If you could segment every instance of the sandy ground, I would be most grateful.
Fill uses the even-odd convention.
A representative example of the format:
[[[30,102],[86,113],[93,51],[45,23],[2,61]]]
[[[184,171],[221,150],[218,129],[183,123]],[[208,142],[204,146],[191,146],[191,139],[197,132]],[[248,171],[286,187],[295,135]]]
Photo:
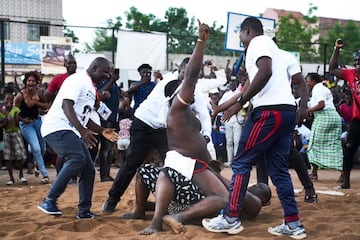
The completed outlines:
[[[79,239],[129,239],[133,240],[142,239],[254,239],[290,239],[286,237],[278,237],[270,235],[267,231],[268,227],[280,224],[282,220],[282,210],[274,188],[271,184],[273,195],[269,206],[263,207],[259,215],[253,220],[243,222],[245,230],[237,235],[217,234],[208,232],[200,226],[186,225],[186,232],[181,234],[175,234],[165,226],[164,231],[148,236],[142,236],[137,233],[148,226],[152,216],[151,211],[147,215],[147,220],[124,220],[117,218],[120,214],[129,212],[133,209],[135,197],[134,179],[117,207],[117,211],[110,215],[102,215],[95,219],[81,220],[75,219],[78,196],[77,186],[69,186],[59,200],[58,207],[63,211],[63,215],[59,217],[49,216],[37,209],[38,204],[46,195],[50,186],[40,184],[40,177],[36,178],[32,175],[24,174],[30,182],[26,185],[21,185],[17,177],[14,186],[5,186],[9,178],[6,171],[0,171],[0,239]],[[308,235],[308,239],[342,239],[351,240],[360,239],[360,169],[355,169],[352,173],[352,189],[336,191],[345,194],[342,196],[319,194],[319,202],[315,204],[304,203],[304,191],[296,194],[301,220],[305,227]],[[99,182],[99,172],[97,171],[96,180],[93,197],[93,204],[92,211],[101,215],[101,206],[106,199],[111,182]],[[314,182],[317,190],[324,191],[332,190],[336,186],[335,182],[339,175],[338,171],[319,170],[319,181]],[[290,170],[294,183],[295,189],[302,189],[294,170]],[[51,183],[55,178],[55,169],[49,169]],[[226,168],[221,173],[226,176],[231,176],[231,169]],[[255,183],[255,174],[253,170],[250,183]],[[111,170],[113,176],[116,176],[117,168]],[[19,173],[15,170],[15,177]]]

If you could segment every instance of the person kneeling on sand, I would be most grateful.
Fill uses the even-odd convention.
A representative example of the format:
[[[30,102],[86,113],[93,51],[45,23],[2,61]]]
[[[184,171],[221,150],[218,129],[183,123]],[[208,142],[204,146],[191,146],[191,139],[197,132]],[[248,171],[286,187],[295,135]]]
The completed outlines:
[[[175,188],[175,192],[167,209],[167,214],[163,217],[162,222],[169,226],[175,233],[180,233],[185,232],[185,228],[183,224],[190,224],[201,225],[201,218],[197,217],[198,209],[192,208],[188,208],[206,198],[205,194],[190,180],[175,170],[170,168],[162,168],[149,164],[144,164],[137,170],[135,186],[136,197],[135,208],[133,212],[124,214],[119,217],[122,219],[146,219],[146,211],[154,211],[155,206],[153,202],[147,201],[150,191],[156,196],[156,185],[160,172],[165,173]],[[268,202],[271,197],[271,190],[265,183],[259,183],[258,184],[251,186],[246,194],[244,206],[244,213],[243,217],[247,219],[253,219],[258,215],[261,209],[261,206]],[[228,188],[230,181],[219,174],[217,170],[218,161],[214,160],[209,163],[209,170],[214,174],[219,177],[225,187]],[[151,227],[149,227],[139,233],[141,234],[146,235],[162,230],[162,225],[160,229]],[[157,198],[156,204],[161,204]]]

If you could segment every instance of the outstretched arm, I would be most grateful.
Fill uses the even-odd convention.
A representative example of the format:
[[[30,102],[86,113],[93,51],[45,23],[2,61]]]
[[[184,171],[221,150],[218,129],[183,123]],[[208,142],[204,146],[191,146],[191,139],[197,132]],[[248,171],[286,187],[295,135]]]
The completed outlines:
[[[205,46],[205,43],[208,37],[210,27],[206,24],[202,23],[198,20],[199,26],[199,37],[192,55],[190,59],[187,67],[185,73],[183,84],[177,96],[174,100],[173,105],[180,101],[184,105],[189,105],[193,100],[195,87],[202,65]]]
[[[341,39],[337,39],[335,43],[335,45],[334,50],[329,62],[329,72],[330,72],[336,76],[336,77],[341,79],[343,78],[342,71],[338,66],[338,61],[340,50],[340,49],[344,47],[344,43]]]

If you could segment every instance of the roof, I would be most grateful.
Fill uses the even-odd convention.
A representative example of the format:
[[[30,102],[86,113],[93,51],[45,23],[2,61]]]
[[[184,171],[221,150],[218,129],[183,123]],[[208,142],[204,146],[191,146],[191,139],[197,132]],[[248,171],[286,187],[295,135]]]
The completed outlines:
[[[293,18],[299,19],[303,17],[303,14],[301,12],[297,11],[292,11],[280,9],[271,9],[273,10],[280,16],[285,16],[292,15]]]

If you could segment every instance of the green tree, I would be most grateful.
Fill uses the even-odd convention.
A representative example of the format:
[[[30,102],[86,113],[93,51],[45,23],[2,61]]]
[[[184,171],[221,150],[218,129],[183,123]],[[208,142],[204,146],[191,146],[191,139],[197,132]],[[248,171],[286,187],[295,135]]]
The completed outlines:
[[[345,41],[345,46],[342,50],[339,61],[339,64],[349,65],[353,65],[353,54],[357,52],[360,48],[360,29],[353,20],[348,20],[344,26],[340,26],[337,22],[329,31],[326,39],[328,58],[329,59],[333,51],[334,44],[336,39],[341,38]]]
[[[126,12],[127,19],[126,28],[137,31],[153,31],[164,32],[168,34],[168,52],[172,53],[191,54],[197,39],[197,23],[194,17],[190,18],[188,17],[186,9],[182,8],[177,8],[171,7],[165,12],[164,17],[165,21],[163,21],[151,14],[147,15],[140,12],[134,7],[130,7],[130,11]],[[211,28],[211,34],[207,42],[206,54],[213,55],[231,55],[230,51],[224,51],[224,41],[225,33],[222,31],[224,26],[217,27],[215,21]]]
[[[161,21],[154,15],[152,14],[147,15],[140,12],[139,12],[137,8],[133,6],[134,7],[131,7],[129,11],[125,11],[126,19],[127,19],[126,26],[127,29],[131,29],[135,31],[140,31],[145,32],[154,31],[154,26],[159,26]]]
[[[299,19],[290,14],[286,16],[282,16],[279,18],[278,29],[276,33],[276,37],[278,42],[279,47],[285,50],[298,52],[300,53],[301,61],[306,62],[319,62],[319,55],[313,41],[314,36],[320,32],[316,24],[319,19],[315,16],[311,16],[313,12],[318,8],[310,4],[310,7],[307,15]]]
[[[211,34],[210,34],[206,44],[206,48],[205,53],[210,55],[223,56],[233,56],[233,52],[224,49],[225,34],[224,30],[224,26],[222,25],[218,27],[214,21],[212,25],[210,28]]]
[[[85,52],[109,51],[116,51],[117,41],[116,35],[117,31],[121,28],[122,25],[120,16],[116,17],[115,22],[111,19],[107,19],[107,27],[95,29],[95,38],[91,45],[87,43],[85,45]],[[114,34],[114,39],[113,36],[113,32]]]
[[[135,7],[131,7],[129,11],[125,11],[126,21],[125,25],[127,29],[136,31],[147,32],[154,31],[168,33],[168,52],[172,53],[191,54],[197,39],[197,35],[198,27],[194,17],[188,18],[186,9],[182,8],[175,8],[171,7],[164,13],[164,21],[152,14],[143,14]],[[121,26],[121,19],[119,16],[114,24],[111,19],[107,20],[108,24],[108,28],[103,28],[95,30],[95,38],[92,44],[86,44],[86,52],[101,51],[112,51],[112,38],[109,27],[118,30]],[[211,34],[207,42],[206,54],[213,55],[221,55],[228,56],[232,55],[232,52],[224,50],[224,43],[225,33],[223,32],[224,26],[216,26],[216,22],[214,22],[211,27]]]
[[[176,8],[170,7],[165,13],[165,19],[167,20],[168,36],[169,41],[168,44],[168,53],[177,53],[188,54],[192,53],[195,42],[197,39],[195,35],[196,32],[195,19],[193,16],[190,20],[187,15],[187,11],[183,8]]]

